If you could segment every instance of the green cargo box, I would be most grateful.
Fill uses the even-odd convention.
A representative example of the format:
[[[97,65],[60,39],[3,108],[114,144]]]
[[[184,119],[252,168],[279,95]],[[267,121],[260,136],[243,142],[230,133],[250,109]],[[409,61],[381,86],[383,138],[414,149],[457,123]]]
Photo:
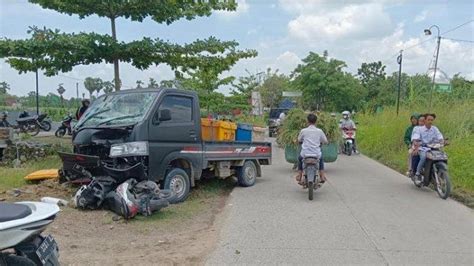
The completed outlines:
[[[327,163],[335,162],[337,159],[338,151],[338,147],[336,143],[330,143],[322,146],[322,153],[324,162]],[[286,146],[285,149],[285,160],[289,163],[293,163],[291,164],[297,163],[299,153],[300,155],[300,148],[298,148],[298,149],[292,146]]]

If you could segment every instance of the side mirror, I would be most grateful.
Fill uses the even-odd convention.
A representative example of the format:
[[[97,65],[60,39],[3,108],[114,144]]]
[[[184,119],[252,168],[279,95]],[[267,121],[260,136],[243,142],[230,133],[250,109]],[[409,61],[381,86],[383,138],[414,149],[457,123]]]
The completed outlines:
[[[159,121],[161,122],[165,121],[169,121],[173,118],[171,118],[171,113],[169,109],[164,109],[160,111],[159,116]]]

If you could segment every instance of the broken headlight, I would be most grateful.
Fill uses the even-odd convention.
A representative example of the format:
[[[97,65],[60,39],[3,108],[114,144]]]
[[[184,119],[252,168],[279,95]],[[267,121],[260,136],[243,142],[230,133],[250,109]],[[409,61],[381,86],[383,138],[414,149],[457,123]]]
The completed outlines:
[[[116,157],[137,156],[147,156],[149,153],[148,146],[148,142],[144,141],[140,141],[138,142],[132,142],[117,144],[112,145],[110,149],[110,154],[108,155],[112,158]]]

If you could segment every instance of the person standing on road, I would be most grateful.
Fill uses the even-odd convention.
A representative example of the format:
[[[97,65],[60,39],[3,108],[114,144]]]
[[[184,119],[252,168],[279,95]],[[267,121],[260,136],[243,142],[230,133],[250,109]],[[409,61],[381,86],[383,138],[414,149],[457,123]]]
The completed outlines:
[[[324,132],[320,129],[316,127],[317,116],[313,114],[309,114],[307,117],[308,127],[301,130],[298,137],[298,142],[302,144],[301,148],[301,152],[298,161],[298,173],[296,177],[295,177],[299,184],[303,185],[302,177],[303,175],[303,159],[307,156],[315,156],[319,158],[319,167],[321,179],[321,183],[325,183],[326,179],[324,172],[324,164],[321,152],[321,145],[328,143],[327,138]]]
[[[79,120],[84,113],[85,113],[88,108],[90,104],[90,101],[87,99],[83,99],[82,101],[82,105],[76,112],[76,119]]]

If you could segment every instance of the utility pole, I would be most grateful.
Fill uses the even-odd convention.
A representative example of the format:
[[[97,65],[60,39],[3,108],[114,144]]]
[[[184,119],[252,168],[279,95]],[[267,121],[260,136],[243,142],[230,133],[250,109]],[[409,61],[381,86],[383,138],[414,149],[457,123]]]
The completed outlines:
[[[440,43],[441,38],[440,31],[439,27],[437,25],[433,25],[429,28],[424,30],[425,35],[432,35],[432,31],[431,30],[432,28],[436,28],[437,30],[437,42],[436,55],[434,68],[432,80],[432,87],[430,92],[429,103],[429,111],[431,111],[432,105],[432,96],[435,85],[435,80],[436,76],[438,59],[439,55]]]
[[[76,82],[76,98],[79,99],[79,87],[78,89],[79,84],[80,83]]]
[[[39,87],[38,74],[38,70],[37,67],[35,72],[36,78],[36,112],[38,116],[39,114]]]
[[[397,58],[397,61],[399,65],[398,85],[398,91],[397,104],[397,108],[396,113],[398,117],[399,111],[400,100],[401,88],[401,82],[402,68],[402,64],[403,50],[400,50],[400,54]]]

